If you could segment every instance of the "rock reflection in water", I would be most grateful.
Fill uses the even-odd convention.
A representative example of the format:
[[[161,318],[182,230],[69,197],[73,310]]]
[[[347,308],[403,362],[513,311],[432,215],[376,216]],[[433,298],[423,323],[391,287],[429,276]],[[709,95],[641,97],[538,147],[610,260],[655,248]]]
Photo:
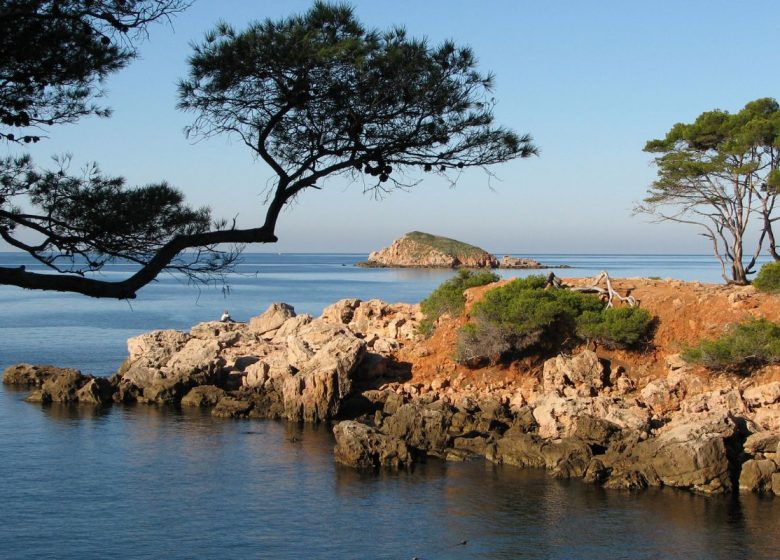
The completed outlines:
[[[780,501],[744,496],[740,498],[706,498],[664,489],[633,493],[605,490],[576,481],[553,480],[543,472],[480,463],[448,463],[432,459],[409,472],[361,473],[333,464],[333,439],[327,426],[307,427],[282,422],[218,420],[198,410],[176,411],[147,406],[106,408],[38,406],[23,402],[24,394],[0,388],[0,460],[3,521],[0,525],[0,558],[104,558],[108,549],[133,558],[413,558],[640,558],[732,559],[775,557],[780,540]]]

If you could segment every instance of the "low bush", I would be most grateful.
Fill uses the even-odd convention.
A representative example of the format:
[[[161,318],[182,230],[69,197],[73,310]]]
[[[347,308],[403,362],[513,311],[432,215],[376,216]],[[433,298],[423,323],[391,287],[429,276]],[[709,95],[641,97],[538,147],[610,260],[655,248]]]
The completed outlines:
[[[605,309],[604,303],[596,296],[563,289],[545,289],[546,279],[542,276],[531,276],[490,291],[472,309],[473,322],[464,326],[460,333],[456,356],[459,362],[470,365],[497,361],[507,354],[517,353],[532,347],[555,348],[574,340],[587,339],[613,346],[631,347],[649,340],[653,319],[647,311],[636,308]]]
[[[739,371],[746,373],[758,367],[768,364],[780,362],[780,325],[764,319],[756,319],[730,326],[724,335],[716,339],[701,341],[696,345],[683,351],[682,356],[686,361],[703,365],[709,369]]]
[[[615,347],[631,347],[647,342],[653,328],[653,317],[647,310],[636,307],[620,307],[606,309],[600,312],[587,311],[578,317],[576,331],[579,338],[598,341],[606,346]]]
[[[425,299],[421,303],[421,310],[425,316],[418,329],[421,334],[428,336],[433,332],[436,321],[443,315],[459,316],[463,311],[465,306],[465,297],[463,293],[466,289],[492,283],[497,281],[501,278],[493,272],[485,271],[459,270],[457,275],[441,284]]]
[[[780,293],[780,262],[771,262],[763,266],[752,283],[760,291],[771,293]]]

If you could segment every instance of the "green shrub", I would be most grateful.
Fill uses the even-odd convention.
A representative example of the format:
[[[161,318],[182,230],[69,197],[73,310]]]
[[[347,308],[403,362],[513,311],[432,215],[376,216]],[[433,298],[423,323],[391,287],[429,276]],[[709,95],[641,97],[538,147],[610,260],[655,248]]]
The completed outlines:
[[[464,324],[459,333],[456,348],[456,358],[458,362],[475,367],[487,359],[496,359],[512,349],[510,341],[503,336],[499,326],[489,323],[470,323]]]
[[[577,318],[576,325],[576,332],[580,338],[597,341],[607,346],[614,347],[632,347],[647,341],[653,327],[653,318],[649,312],[637,307],[621,307],[606,309],[600,312],[587,311]]]
[[[764,265],[761,269],[752,283],[758,290],[770,293],[780,293],[780,262],[772,262]]]
[[[421,310],[425,316],[418,328],[419,332],[426,336],[432,334],[437,319],[445,314],[457,316],[463,312],[465,305],[465,297],[463,293],[466,289],[499,281],[500,277],[494,273],[486,271],[459,270],[457,275],[441,284],[425,299],[421,303]]]
[[[732,325],[724,335],[716,339],[700,341],[696,346],[688,348],[682,353],[682,357],[687,361],[701,364],[710,369],[723,370],[733,370],[746,372],[763,365],[780,362],[780,325],[764,319],[755,319],[741,323]]]
[[[531,276],[490,291],[472,309],[473,322],[463,327],[458,342],[456,358],[459,362],[471,365],[486,361],[495,362],[508,353],[517,353],[532,347],[554,347],[579,338],[585,338],[616,346],[634,346],[648,339],[652,329],[652,318],[647,311],[634,308],[605,309],[604,303],[596,296],[563,289],[545,289],[546,279],[542,276]]]

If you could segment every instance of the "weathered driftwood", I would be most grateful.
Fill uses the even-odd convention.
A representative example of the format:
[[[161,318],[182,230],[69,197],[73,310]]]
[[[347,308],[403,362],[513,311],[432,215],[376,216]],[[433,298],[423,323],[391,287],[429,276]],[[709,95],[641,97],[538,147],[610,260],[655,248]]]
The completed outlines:
[[[636,307],[640,304],[632,295],[623,296],[618,293],[614,288],[608,273],[603,270],[589,285],[580,287],[572,286],[566,286],[553,272],[548,275],[546,286],[561,289],[569,289],[573,291],[584,293],[596,293],[604,297],[607,302],[607,308],[613,307],[613,303],[615,299],[631,307]],[[603,281],[604,287],[599,286]]]

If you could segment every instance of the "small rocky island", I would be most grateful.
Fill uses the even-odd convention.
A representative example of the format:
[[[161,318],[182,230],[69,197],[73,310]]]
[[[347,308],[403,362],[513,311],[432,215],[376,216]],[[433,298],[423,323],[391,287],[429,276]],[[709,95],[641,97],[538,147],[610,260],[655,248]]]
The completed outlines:
[[[461,241],[417,231],[413,231],[396,240],[388,247],[370,253],[367,261],[356,263],[361,267],[394,268],[484,268],[531,269],[552,268],[532,259],[505,256],[500,260],[492,254],[479,247]]]

